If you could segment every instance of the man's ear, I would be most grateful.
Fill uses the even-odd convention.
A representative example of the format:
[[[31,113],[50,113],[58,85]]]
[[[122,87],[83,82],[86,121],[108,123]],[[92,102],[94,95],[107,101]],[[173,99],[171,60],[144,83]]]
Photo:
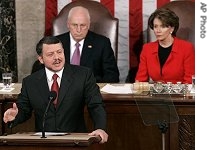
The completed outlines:
[[[39,60],[41,64],[44,64],[42,56],[38,56],[38,60]]]

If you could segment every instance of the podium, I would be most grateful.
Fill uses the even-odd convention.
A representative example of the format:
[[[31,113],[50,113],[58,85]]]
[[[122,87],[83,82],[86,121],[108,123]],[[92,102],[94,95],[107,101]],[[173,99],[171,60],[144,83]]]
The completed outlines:
[[[108,142],[103,144],[92,143],[89,147],[78,147],[81,148],[91,150],[110,150],[115,149],[126,150],[130,149],[135,150],[148,150],[152,149],[161,150],[162,148],[161,139],[162,141],[162,135],[156,125],[148,126],[144,124],[146,120],[142,120],[139,110],[137,106],[137,99],[139,103],[142,101],[152,101],[157,99],[158,95],[152,95],[154,96],[146,95],[120,94],[116,94],[102,93],[103,98],[106,106],[107,118],[107,131],[109,135]],[[172,95],[171,98],[177,112],[179,118],[179,122],[173,123],[169,123],[165,139],[166,150],[190,149],[195,149],[195,98],[194,94],[190,94],[185,96],[177,95]],[[1,119],[3,114],[8,108],[12,107],[12,103],[17,101],[17,93],[19,93],[15,90],[20,91],[21,84],[17,83],[14,85],[15,89],[11,92],[3,93],[0,92],[0,101]],[[33,115],[31,119],[15,127],[11,131],[3,121],[3,119],[0,120],[0,135],[5,133],[12,134],[19,132],[33,132],[35,127],[34,118]],[[87,124],[87,128],[92,132],[93,126],[92,121],[86,111],[85,118]],[[45,146],[36,145],[38,146],[31,145],[33,149],[41,147],[39,150]],[[59,149],[59,146],[52,146],[49,144],[46,146],[50,146],[54,149]],[[65,150],[66,149],[71,149],[75,147],[65,146],[63,146]],[[100,85],[101,89],[107,83],[101,83]],[[13,150],[17,150],[17,146],[13,146],[13,149]],[[160,100],[165,96],[159,96]],[[0,150],[5,149],[1,147],[2,143],[0,146]],[[7,148],[12,146],[3,146]],[[15,86],[18,86],[17,90]],[[0,141],[2,137],[0,137]]]
[[[0,150],[13,150],[17,149],[17,147],[21,149],[22,150],[50,150],[59,149],[57,148],[64,150],[66,149],[71,150],[86,150],[93,145],[95,144],[93,143],[97,143],[102,139],[98,136],[91,136],[87,134],[89,133],[74,133],[62,135],[47,135],[47,138],[42,138],[38,135],[34,135],[33,131],[28,133],[18,133],[5,136],[0,136]]]

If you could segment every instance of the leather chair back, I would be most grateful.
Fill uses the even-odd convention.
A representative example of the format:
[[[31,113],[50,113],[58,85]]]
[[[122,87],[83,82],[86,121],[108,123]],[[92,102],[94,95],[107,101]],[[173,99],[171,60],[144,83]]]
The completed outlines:
[[[51,34],[55,35],[55,36],[66,32],[69,31],[67,27],[67,18],[69,11],[72,7],[78,6],[82,6],[88,9],[90,14],[91,20],[90,30],[94,32],[105,36],[109,38],[111,42],[111,45],[115,55],[117,61],[118,47],[118,31],[119,21],[118,19],[113,17],[107,8],[100,3],[96,1],[86,0],[76,0],[78,1],[74,1],[68,4],[64,7],[53,21],[53,33]]]
[[[168,8],[176,13],[179,18],[179,28],[176,34],[176,36],[182,39],[189,41],[193,44],[195,44],[195,2],[184,0],[186,1],[172,1],[168,3],[161,7],[166,8]],[[149,28],[148,29],[148,42],[156,40],[156,39],[153,32],[154,31]]]

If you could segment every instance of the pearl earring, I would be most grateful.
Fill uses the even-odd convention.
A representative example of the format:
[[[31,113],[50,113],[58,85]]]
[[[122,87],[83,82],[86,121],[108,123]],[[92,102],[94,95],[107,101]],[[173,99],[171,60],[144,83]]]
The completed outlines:
[[[172,31],[169,33],[172,34]]]

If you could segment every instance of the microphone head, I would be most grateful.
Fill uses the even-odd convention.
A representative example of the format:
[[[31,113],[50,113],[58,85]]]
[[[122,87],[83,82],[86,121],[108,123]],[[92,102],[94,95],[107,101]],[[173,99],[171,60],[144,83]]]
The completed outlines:
[[[50,101],[54,101],[55,100],[57,96],[57,92],[53,91],[50,91],[49,96],[50,97],[48,97]]]

